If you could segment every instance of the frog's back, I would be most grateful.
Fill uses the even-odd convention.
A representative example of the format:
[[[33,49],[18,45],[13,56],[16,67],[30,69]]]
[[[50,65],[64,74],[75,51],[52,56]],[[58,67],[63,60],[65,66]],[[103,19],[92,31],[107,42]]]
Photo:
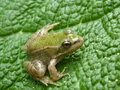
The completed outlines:
[[[28,51],[32,51],[45,48],[48,47],[55,46],[59,46],[64,39],[67,38],[67,37],[68,36],[63,33],[55,33],[53,34],[48,34],[41,36],[38,37],[30,44],[29,45],[27,48],[28,48]]]

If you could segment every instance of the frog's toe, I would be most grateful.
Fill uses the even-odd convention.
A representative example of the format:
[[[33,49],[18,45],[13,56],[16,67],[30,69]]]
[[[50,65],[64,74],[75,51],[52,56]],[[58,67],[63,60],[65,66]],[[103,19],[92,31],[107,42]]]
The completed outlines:
[[[71,75],[68,73],[60,73],[60,77],[69,76]]]
[[[56,86],[60,86],[58,84],[52,81],[53,82],[48,83]]]
[[[67,68],[68,67],[64,67],[64,68],[60,74],[61,77],[66,76],[70,76],[70,74],[68,73],[64,73]]]
[[[64,68],[61,73],[62,75],[64,73],[67,68],[68,67],[64,67]]]
[[[40,80],[44,85],[48,86],[48,85],[45,81],[41,80]]]
[[[41,82],[47,86],[49,85],[47,84],[53,84],[51,85],[60,86],[54,82],[48,77],[42,77],[40,80]]]
[[[61,23],[57,22],[51,25],[55,26],[57,25]]]

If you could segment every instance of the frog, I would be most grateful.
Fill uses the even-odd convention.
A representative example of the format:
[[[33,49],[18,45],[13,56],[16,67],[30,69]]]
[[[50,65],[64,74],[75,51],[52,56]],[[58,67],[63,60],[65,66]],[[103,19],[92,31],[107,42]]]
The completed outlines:
[[[76,34],[71,30],[69,29],[62,32],[50,33],[48,32],[51,30],[57,25],[60,23],[54,23],[52,24],[48,24],[46,25],[41,29],[35,32],[30,38],[25,45],[25,50],[28,56],[28,61],[27,59],[24,63],[24,66],[27,72],[35,79],[41,82],[45,85],[48,86],[50,84],[58,86],[59,85],[55,82],[57,81],[63,77],[70,74],[66,73],[65,72],[66,68],[65,66],[61,72],[60,72],[57,70],[56,65],[62,60],[64,56],[77,50],[83,45],[84,41],[82,37]],[[50,76],[49,78],[46,74],[47,69],[49,72]]]

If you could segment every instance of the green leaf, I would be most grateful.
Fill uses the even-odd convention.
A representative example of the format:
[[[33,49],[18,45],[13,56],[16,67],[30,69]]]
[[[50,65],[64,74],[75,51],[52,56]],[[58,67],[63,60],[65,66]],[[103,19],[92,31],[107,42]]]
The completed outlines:
[[[0,90],[22,90],[20,89],[29,90],[86,90],[120,90],[120,0],[0,0]],[[76,33],[84,38],[84,44],[81,49],[80,49],[74,53],[69,55],[64,58],[62,62],[57,65],[58,70],[61,71],[65,66],[68,67],[66,72],[70,73],[70,77],[65,77],[56,82],[61,86],[58,87],[50,85],[47,87],[38,81],[34,80],[26,71],[23,66],[23,61],[27,60],[27,56],[24,50],[24,46],[29,37],[37,30],[49,23],[51,24],[57,22],[61,23],[51,32],[56,32],[63,31],[67,29],[72,29]]]

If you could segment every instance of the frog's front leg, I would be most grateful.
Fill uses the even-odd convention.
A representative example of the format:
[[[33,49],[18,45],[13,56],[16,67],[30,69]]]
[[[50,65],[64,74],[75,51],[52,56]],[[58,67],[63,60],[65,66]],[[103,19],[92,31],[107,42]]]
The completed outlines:
[[[64,74],[65,69],[65,67],[61,73],[57,72],[57,70],[55,66],[57,63],[57,59],[52,59],[49,64],[48,68],[50,75],[54,82],[55,81],[56,81],[62,78],[64,76],[69,74]]]
[[[47,84],[49,84],[58,85],[52,81],[52,79],[51,81],[49,77],[44,76],[46,71],[46,66],[42,61],[36,60],[32,60],[34,61],[25,61],[24,66],[30,75],[37,80],[41,81],[41,82],[47,86]]]

